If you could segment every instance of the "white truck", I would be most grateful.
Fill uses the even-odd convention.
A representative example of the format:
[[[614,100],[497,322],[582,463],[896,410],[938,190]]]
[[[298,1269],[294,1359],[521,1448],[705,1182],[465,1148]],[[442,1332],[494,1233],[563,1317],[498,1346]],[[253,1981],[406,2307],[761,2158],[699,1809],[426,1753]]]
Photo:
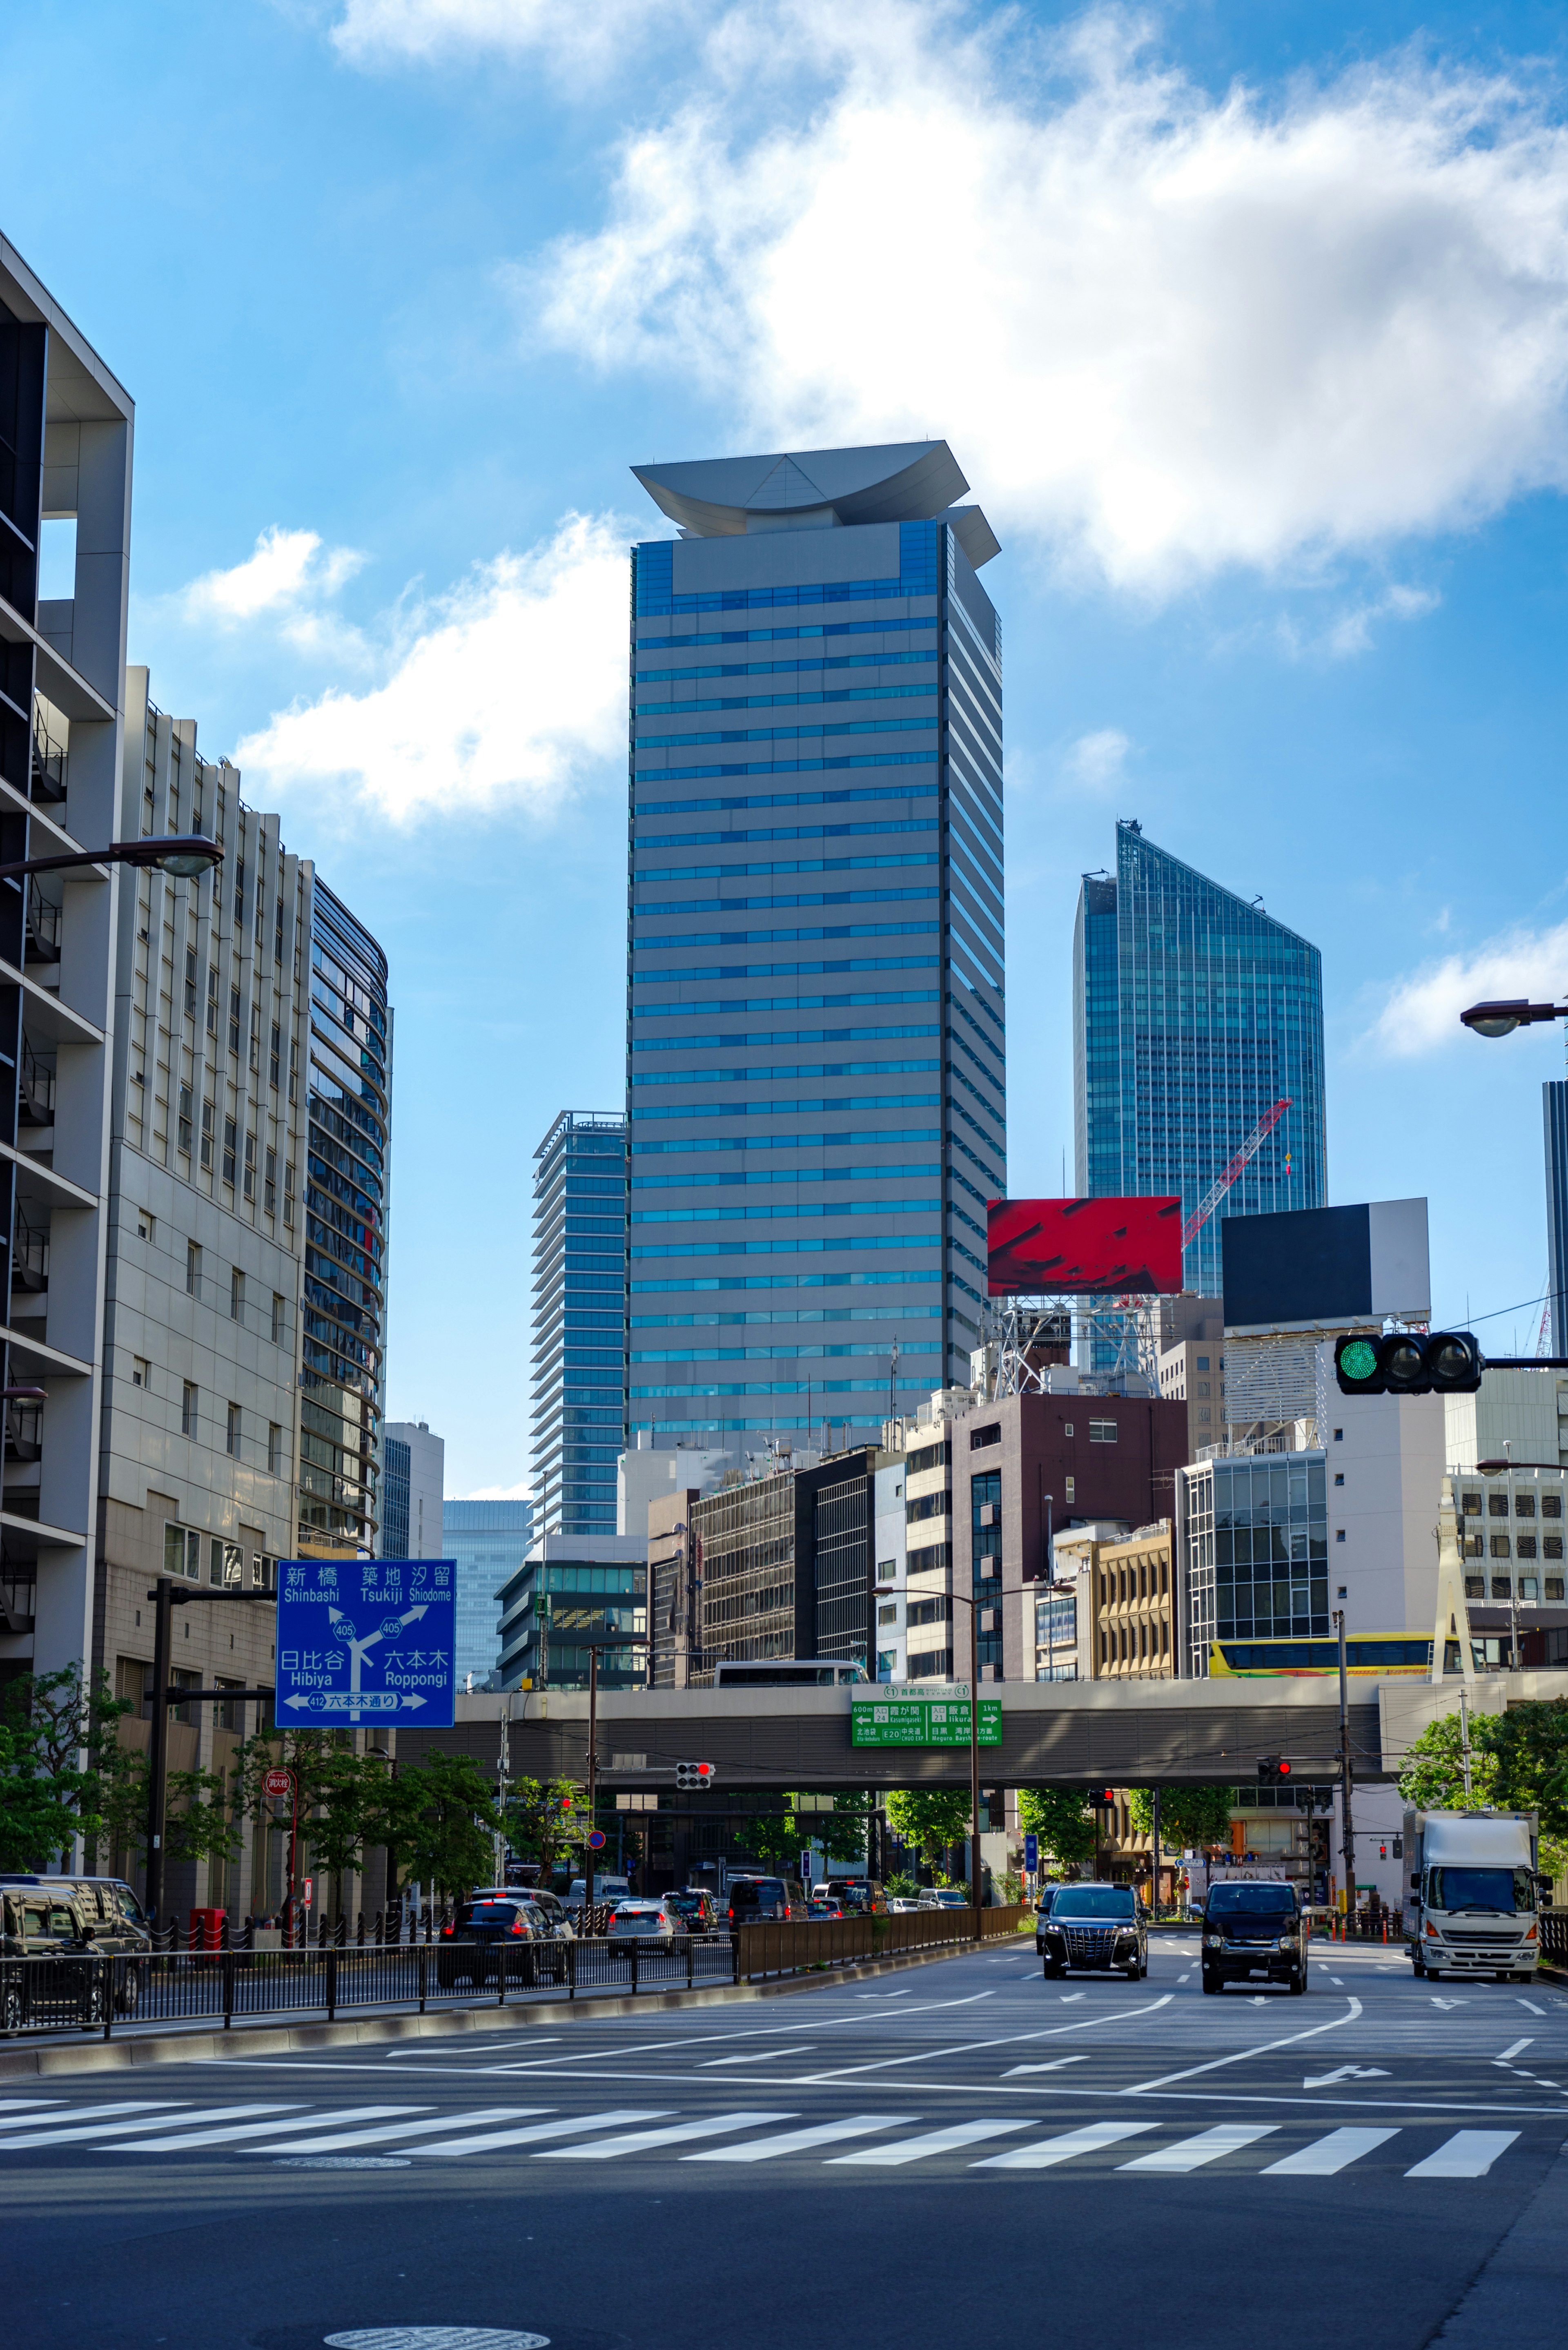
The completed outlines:
[[[1538,1874],[1538,1814],[1476,1808],[1469,1811],[1406,1811],[1403,1843],[1409,1873],[1409,1899],[1404,1915],[1417,1977],[1490,1975],[1501,1981],[1527,1981],[1534,1974],[1540,1956],[1539,1909],[1550,1881]]]

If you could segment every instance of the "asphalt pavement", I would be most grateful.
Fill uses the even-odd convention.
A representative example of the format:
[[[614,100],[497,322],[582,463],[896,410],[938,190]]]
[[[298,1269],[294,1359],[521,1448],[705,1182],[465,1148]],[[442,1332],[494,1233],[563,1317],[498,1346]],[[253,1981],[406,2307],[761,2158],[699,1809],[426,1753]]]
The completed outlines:
[[[1568,2215],[1568,1993],[1546,1984],[1417,1983],[1400,1950],[1316,1946],[1307,1997],[1262,1990],[1200,1995],[1196,1938],[1158,1937],[1147,1979],[1046,1981],[1025,1940],[863,1984],[833,1984],[767,2003],[544,2023],[470,2042],[169,2063],[0,2086],[8,2302],[18,2338],[110,2338],[119,2350],[192,2341],[234,2350],[306,2350],[361,2331],[384,2350],[458,2350],[470,2328],[543,2338],[560,2350],[690,2350],[708,2337],[770,2341],[877,2326],[904,2345],[991,2350],[1000,2334],[1156,2327],[1179,2350],[1259,2340],[1259,2326],[1375,2328],[1381,2350],[1536,2342],[1559,2318]]]

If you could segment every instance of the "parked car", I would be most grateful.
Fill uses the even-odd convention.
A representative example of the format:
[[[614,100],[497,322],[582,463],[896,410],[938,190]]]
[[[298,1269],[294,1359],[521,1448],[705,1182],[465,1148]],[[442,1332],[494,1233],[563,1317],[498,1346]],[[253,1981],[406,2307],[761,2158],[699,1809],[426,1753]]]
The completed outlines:
[[[786,1919],[793,1914],[803,1915],[805,1904],[798,1883],[777,1877],[732,1877],[728,1885],[727,1922],[732,1928],[758,1922]]]
[[[516,1976],[526,1984],[539,1979],[558,1980],[565,1974],[565,1962],[554,1932],[543,1911],[515,1891],[478,1895],[460,1906],[453,1922],[443,1928],[438,1945],[437,1983],[449,1989],[462,1981],[478,1984],[499,1975],[503,1951],[527,1950],[526,1963],[505,1960],[509,1980]]]
[[[923,1887],[919,1898],[919,1908],[926,1909],[947,1908],[965,1908],[970,1906],[967,1890],[962,1887]]]
[[[1307,1988],[1310,1923],[1289,1880],[1237,1880],[1211,1885],[1206,1899],[1202,1931],[1201,1981],[1203,1992],[1218,1994],[1226,1981],[1262,1980],[1284,1982],[1292,1994],[1302,1995]]]
[[[1147,1975],[1147,1927],[1132,1887],[1102,1884],[1063,1886],[1053,1903],[1050,1916],[1037,1939],[1045,1978],[1061,1978],[1071,1969],[1124,1971],[1132,1981]]]

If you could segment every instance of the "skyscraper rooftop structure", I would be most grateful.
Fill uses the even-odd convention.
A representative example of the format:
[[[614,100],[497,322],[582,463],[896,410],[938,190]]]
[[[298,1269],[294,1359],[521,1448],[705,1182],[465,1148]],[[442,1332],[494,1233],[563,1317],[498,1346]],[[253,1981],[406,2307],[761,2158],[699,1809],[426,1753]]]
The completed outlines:
[[[535,1150],[533,1321],[533,1466],[535,1536],[616,1534],[618,1460],[625,1441],[625,1305],[626,1129],[620,1113],[561,1112]]]
[[[1291,1105],[1186,1250],[1184,1287],[1212,1297],[1221,1294],[1220,1221],[1225,1215],[1321,1207],[1327,1198],[1321,964],[1319,950],[1252,902],[1233,894],[1147,839],[1137,821],[1117,822],[1116,871],[1084,876],[1074,937],[1075,1133],[1078,1196],[1179,1195],[1188,1218],[1268,1111],[1283,1098]]]
[[[637,477],[680,533],[634,548],[628,935],[629,1426],[657,1445],[756,1431],[794,1442],[830,1418],[851,1443],[876,1430],[899,1400],[967,1377],[985,1288],[986,1201],[1006,1189],[1001,626],[975,570],[999,549],[945,441],[637,466]]]

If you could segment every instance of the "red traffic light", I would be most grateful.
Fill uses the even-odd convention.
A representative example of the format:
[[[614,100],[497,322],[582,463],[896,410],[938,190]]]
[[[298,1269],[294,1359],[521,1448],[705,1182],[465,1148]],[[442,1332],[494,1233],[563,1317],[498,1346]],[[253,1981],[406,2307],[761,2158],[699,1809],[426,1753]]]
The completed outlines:
[[[1278,1765],[1278,1775],[1282,1780],[1289,1777],[1292,1773],[1292,1765],[1289,1761],[1282,1759]]]

